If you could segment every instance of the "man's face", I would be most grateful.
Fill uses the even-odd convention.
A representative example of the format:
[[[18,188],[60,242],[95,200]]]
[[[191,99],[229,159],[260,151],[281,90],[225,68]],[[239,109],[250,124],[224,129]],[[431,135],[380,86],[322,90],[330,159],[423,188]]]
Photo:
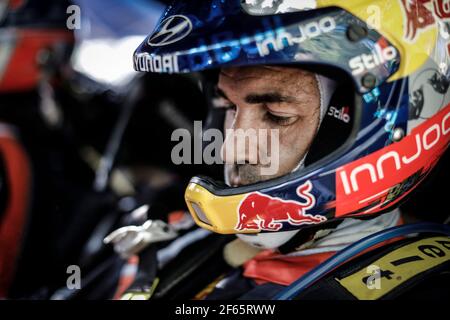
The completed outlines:
[[[222,103],[227,109],[224,126],[225,129],[255,129],[258,133],[258,129],[264,129],[268,132],[272,129],[278,129],[279,141],[279,155],[272,155],[270,148],[273,142],[265,143],[260,139],[239,145],[234,134],[227,134],[221,153],[225,163],[225,171],[226,179],[231,186],[239,186],[266,180],[284,175],[294,170],[305,156],[317,132],[320,120],[320,94],[315,74],[295,68],[266,66],[258,67],[232,68],[222,69],[219,77],[218,88],[218,93],[223,99]],[[261,154],[270,155],[271,160],[275,156],[279,156],[279,164],[275,174],[269,175],[261,174],[262,163]]]

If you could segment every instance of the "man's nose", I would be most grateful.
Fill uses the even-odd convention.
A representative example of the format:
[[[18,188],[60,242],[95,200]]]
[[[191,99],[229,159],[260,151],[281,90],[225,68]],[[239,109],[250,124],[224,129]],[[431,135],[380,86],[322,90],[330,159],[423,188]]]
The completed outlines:
[[[241,111],[236,113],[233,123],[232,128],[227,128],[225,133],[226,135],[222,148],[221,153],[223,161],[227,164],[258,164],[258,158],[259,147],[258,142],[258,133],[254,118],[251,115],[251,111]]]

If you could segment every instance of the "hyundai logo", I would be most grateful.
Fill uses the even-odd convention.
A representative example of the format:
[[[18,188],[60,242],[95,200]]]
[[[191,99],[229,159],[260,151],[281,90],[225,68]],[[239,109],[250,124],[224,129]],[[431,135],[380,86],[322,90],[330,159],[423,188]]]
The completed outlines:
[[[186,16],[180,15],[173,15],[163,20],[160,24],[156,31],[148,40],[148,44],[151,46],[163,46],[174,43],[186,37],[192,30],[192,24],[190,20]]]

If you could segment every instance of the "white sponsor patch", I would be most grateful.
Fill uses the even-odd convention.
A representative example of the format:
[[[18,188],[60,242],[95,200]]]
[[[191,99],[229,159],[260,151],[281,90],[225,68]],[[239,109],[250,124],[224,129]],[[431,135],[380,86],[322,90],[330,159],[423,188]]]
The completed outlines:
[[[165,72],[170,73],[174,73],[179,72],[178,62],[178,58],[176,54],[156,55],[151,55],[147,53],[142,53],[140,54],[136,54],[134,58],[135,69],[139,71],[160,73]]]

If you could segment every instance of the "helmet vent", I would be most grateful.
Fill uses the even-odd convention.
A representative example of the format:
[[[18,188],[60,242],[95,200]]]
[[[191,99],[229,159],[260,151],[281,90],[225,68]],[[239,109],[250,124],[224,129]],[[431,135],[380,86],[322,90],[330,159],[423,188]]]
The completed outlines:
[[[196,215],[199,220],[206,224],[211,225],[210,221],[208,219],[203,211],[198,204],[191,202],[191,205],[194,210]]]

